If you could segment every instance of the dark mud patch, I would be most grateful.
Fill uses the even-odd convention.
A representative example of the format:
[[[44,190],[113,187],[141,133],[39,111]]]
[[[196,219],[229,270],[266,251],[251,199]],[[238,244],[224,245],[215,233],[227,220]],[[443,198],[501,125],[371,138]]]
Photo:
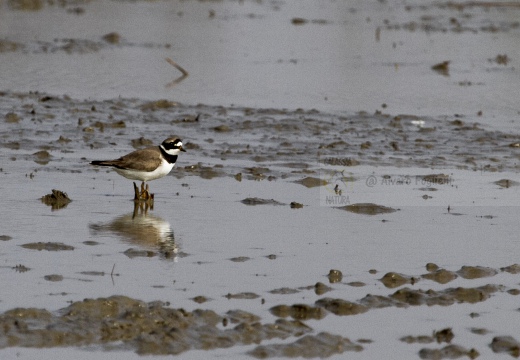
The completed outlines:
[[[308,320],[313,319],[317,320],[321,319],[325,317],[327,313],[323,308],[310,306],[306,304],[297,304],[289,306],[285,305],[281,305],[273,307],[269,310],[272,314],[278,317],[283,318],[290,317],[294,319],[301,320]]]
[[[52,274],[50,275],[45,275],[44,278],[46,281],[55,282],[60,282],[64,279],[62,275],[56,274]]]
[[[446,328],[439,331],[434,331],[431,336],[426,335],[412,336],[407,336],[400,338],[401,341],[409,344],[418,343],[431,343],[436,342],[440,344],[444,342],[449,343],[453,340],[454,334],[451,328]]]
[[[479,278],[490,277],[495,275],[499,272],[496,270],[491,268],[478,266],[462,266],[461,269],[456,273],[459,275],[463,278],[466,279],[477,279]]]
[[[388,207],[371,203],[358,203],[356,204],[352,204],[337,208],[339,209],[346,210],[346,211],[357,214],[370,215],[375,215],[392,213],[398,210]]]
[[[516,339],[511,336],[498,336],[493,338],[492,342],[490,346],[494,353],[505,353],[510,355],[513,357],[518,358],[520,355],[520,343]]]
[[[294,182],[302,185],[308,188],[318,187],[320,186],[324,186],[328,184],[326,180],[313,177],[306,177],[302,179]]]
[[[259,346],[247,354],[257,358],[288,357],[292,358],[296,357],[311,358],[324,358],[343,353],[347,351],[353,351],[358,352],[363,350],[362,346],[351,342],[348,338],[345,338],[338,335],[333,335],[327,332],[323,332],[316,335],[307,335],[290,344],[276,344]]]
[[[33,243],[29,243],[21,245],[20,246],[26,249],[36,250],[40,251],[44,250],[49,251],[67,251],[74,250],[74,247],[72,246],[61,243],[55,242],[46,242],[44,243],[40,242],[37,242]]]
[[[240,293],[233,294],[229,293],[227,295],[223,296],[228,299],[236,299],[249,300],[253,300],[261,297],[257,294],[252,292],[242,292]]]
[[[172,124],[188,145],[191,141],[196,145],[190,152],[193,156],[214,161],[225,162],[226,166],[201,163],[190,165],[180,163],[173,173],[178,177],[193,175],[209,179],[221,176],[233,176],[243,172],[238,179],[267,180],[291,178],[310,188],[325,185],[325,180],[315,176],[300,177],[302,173],[315,174],[324,166],[348,166],[352,165],[433,168],[484,169],[488,171],[518,171],[520,155],[511,151],[510,144],[520,142],[520,135],[490,130],[469,121],[453,130],[453,117],[432,118],[409,115],[370,114],[363,112],[340,116],[319,111],[259,109],[197,105],[189,106],[169,101],[152,102],[133,99],[119,99],[100,101],[83,101],[35,93],[18,93],[2,92],[1,96],[0,113],[16,113],[20,118],[18,123],[5,123],[0,136],[17,145],[5,155],[12,158],[31,152],[36,148],[52,152],[54,156],[47,158],[46,170],[67,168],[71,171],[81,171],[86,167],[75,159],[61,155],[73,152],[79,157],[96,158],[94,152],[121,142],[129,143],[136,138],[127,134],[123,129],[138,129],[156,142],[172,131]],[[262,167],[252,167],[233,165],[230,160],[248,162],[262,160]],[[176,121],[186,117],[186,114],[199,114],[200,121]],[[414,123],[421,121],[436,131],[425,131]],[[216,124],[227,126],[231,131],[218,132],[214,130]],[[41,133],[54,133],[60,131],[52,141]],[[338,134],[349,141],[338,141]],[[55,141],[61,137],[72,141]],[[369,138],[371,146],[361,146],[366,143]]]
[[[7,235],[0,235],[0,241],[7,241],[12,240],[12,237]]]
[[[237,316],[230,315],[236,325],[228,329],[224,329],[220,326],[224,321],[223,317],[210,310],[196,310],[192,312],[170,308],[167,303],[157,302],[147,303],[122,296],[113,296],[108,298],[90,299],[73,303],[69,306],[54,313],[42,309],[28,308],[16,308],[0,315],[0,323],[3,330],[0,334],[0,348],[15,346],[40,348],[96,345],[102,348],[111,349],[132,350],[140,354],[179,354],[193,349],[206,350],[258,343],[268,339],[284,339],[291,336],[301,336],[313,330],[299,321],[289,321],[281,319],[272,324],[262,324],[256,320],[250,323],[247,319],[256,319],[254,315],[248,316],[241,315]]]
[[[65,208],[72,200],[68,197],[67,193],[63,192],[59,190],[52,189],[52,193],[46,195],[41,198],[42,203],[47,204],[45,205],[51,206],[52,210],[57,210]]]
[[[502,179],[495,182],[493,183],[503,188],[508,188],[520,185],[520,183],[509,179]]]
[[[475,359],[480,355],[478,351],[474,349],[467,349],[459,345],[453,345],[448,345],[440,349],[436,349],[424,348],[419,351],[419,356],[421,359],[430,360],[453,359],[460,358],[466,356],[471,359]]]
[[[387,288],[395,288],[408,284],[414,285],[419,279],[415,277],[397,273],[393,272],[389,272],[384,275],[380,280]]]
[[[242,203],[246,205],[254,206],[257,205],[287,205],[285,204],[277,201],[273,199],[263,199],[255,197],[250,197],[239,201]]]

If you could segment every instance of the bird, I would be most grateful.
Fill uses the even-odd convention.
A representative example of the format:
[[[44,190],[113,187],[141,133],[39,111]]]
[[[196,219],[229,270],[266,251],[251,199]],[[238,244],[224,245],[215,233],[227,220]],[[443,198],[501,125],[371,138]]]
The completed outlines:
[[[134,151],[114,160],[95,160],[90,162],[91,165],[112,167],[118,174],[128,179],[141,181],[141,192],[134,181],[134,189],[135,195],[134,200],[153,200],[154,195],[149,193],[149,188],[146,182],[164,177],[169,174],[176,162],[179,154],[186,151],[183,147],[182,140],[176,137],[169,137],[162,142],[159,146],[154,146]]]

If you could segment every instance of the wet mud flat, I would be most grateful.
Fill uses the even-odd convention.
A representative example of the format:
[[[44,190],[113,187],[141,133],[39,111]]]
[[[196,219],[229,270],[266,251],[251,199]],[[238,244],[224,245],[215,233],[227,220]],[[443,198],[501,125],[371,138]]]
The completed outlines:
[[[0,301],[0,348],[31,356],[24,348],[46,348],[39,356],[53,357],[57,348],[72,347],[81,358],[88,350],[126,356],[182,354],[183,359],[229,356],[241,358],[297,357],[380,358],[390,351],[395,357],[432,359],[464,357],[516,356],[518,349],[518,275],[517,212],[520,135],[493,130],[470,119],[375,113],[334,114],[317,111],[186,105],[169,100],[118,99],[102,101],[83,101],[48,94],[3,92],[0,98],[2,163],[0,175],[4,196],[0,275],[3,289],[17,284],[17,291],[2,294]],[[156,195],[153,205],[134,206],[132,183],[114,173],[88,166],[90,159],[118,157],[135,148],[157,144],[170,135],[179,135],[187,148],[169,177],[149,183]],[[65,193],[70,202],[53,208],[52,195],[57,200]]]

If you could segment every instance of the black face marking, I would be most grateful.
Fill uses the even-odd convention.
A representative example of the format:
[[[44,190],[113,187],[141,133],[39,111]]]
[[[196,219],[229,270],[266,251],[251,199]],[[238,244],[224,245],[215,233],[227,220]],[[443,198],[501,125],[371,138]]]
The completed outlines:
[[[176,139],[173,141],[164,141],[162,145],[163,145],[164,149],[167,150],[180,149],[181,147],[182,142],[180,139]]]

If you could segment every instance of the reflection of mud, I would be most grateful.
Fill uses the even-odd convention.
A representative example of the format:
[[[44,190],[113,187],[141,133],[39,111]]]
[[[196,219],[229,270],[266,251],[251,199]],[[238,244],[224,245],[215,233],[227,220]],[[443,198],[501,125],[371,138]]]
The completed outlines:
[[[124,242],[138,246],[140,249],[131,248],[124,252],[130,257],[143,256],[150,257],[158,254],[165,258],[175,258],[179,251],[178,246],[175,240],[173,231],[169,223],[159,217],[148,213],[148,206],[142,206],[135,202],[133,212],[116,218],[110,222],[103,224],[90,224],[89,227],[95,234],[100,233],[112,233],[123,239]]]
[[[53,211],[65,208],[72,200],[70,199],[66,193],[59,190],[52,189],[52,193],[46,195],[41,198],[42,203],[47,204],[45,205],[51,206]]]

